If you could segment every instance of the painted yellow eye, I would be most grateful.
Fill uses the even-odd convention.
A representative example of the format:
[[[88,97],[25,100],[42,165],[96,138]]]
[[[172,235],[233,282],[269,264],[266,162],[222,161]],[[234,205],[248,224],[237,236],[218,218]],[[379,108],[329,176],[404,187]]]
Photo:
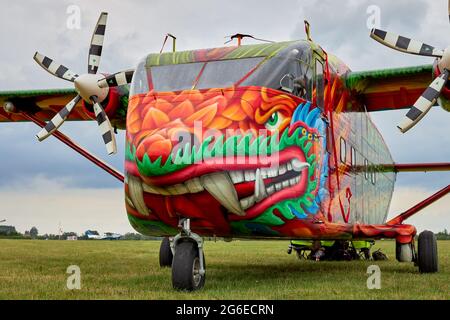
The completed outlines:
[[[278,130],[280,126],[285,118],[280,112],[277,111],[273,113],[272,114],[265,124],[266,129],[270,130],[271,131]]]

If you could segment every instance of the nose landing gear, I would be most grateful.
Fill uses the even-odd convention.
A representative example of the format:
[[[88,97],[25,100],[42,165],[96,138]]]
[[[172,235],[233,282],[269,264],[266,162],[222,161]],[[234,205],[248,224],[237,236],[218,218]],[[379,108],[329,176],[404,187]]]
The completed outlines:
[[[181,219],[179,225],[181,232],[173,238],[171,245],[174,252],[172,264],[172,284],[175,289],[191,291],[200,289],[204,286],[206,273],[205,270],[205,262],[203,250],[203,239],[198,235],[194,233],[190,230],[190,219]]]

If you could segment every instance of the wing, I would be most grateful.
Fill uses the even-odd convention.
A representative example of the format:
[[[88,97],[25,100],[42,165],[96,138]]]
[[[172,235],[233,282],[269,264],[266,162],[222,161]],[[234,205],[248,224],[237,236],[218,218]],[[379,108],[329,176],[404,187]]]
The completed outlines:
[[[42,121],[48,121],[78,94],[74,89],[51,89],[49,90],[8,91],[0,91],[0,122],[5,122],[28,121],[20,114],[23,112],[32,113]],[[84,112],[81,101],[75,105],[74,109],[69,115],[68,120],[93,120]],[[15,110],[15,112],[10,113],[5,111],[4,106],[6,102],[10,102]]]
[[[433,65],[423,65],[414,67],[398,68],[368,71],[356,72],[351,72],[347,75],[346,80],[347,88],[351,89],[356,95],[361,97],[367,108],[367,111],[378,111],[410,108],[416,101],[430,84],[433,80]]]

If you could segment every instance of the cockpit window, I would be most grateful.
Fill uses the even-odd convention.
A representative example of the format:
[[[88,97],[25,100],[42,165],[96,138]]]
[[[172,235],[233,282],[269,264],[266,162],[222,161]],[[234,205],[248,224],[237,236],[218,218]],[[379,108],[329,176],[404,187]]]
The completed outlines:
[[[169,91],[174,91],[192,89],[199,74],[202,69],[204,62],[197,62],[195,63],[179,64],[169,65],[155,66],[151,67],[151,73],[154,89],[156,91],[162,92]]]
[[[146,62],[144,58],[138,64],[133,75],[131,87],[130,85],[130,96],[132,96],[136,94],[146,93],[149,91],[148,78],[147,71],[145,67]]]
[[[149,65],[145,63],[145,59],[139,63],[135,71],[131,87],[131,94],[147,93],[151,89],[157,92],[177,91],[195,89],[224,88],[235,85],[242,86],[260,86],[285,91],[308,100],[312,98],[314,64],[312,60],[312,51],[310,45],[306,42],[296,42],[269,56],[263,54],[259,56],[185,63],[157,65]]]
[[[196,86],[196,89],[217,88],[229,87],[233,85],[241,79],[264,59],[264,57],[257,57],[255,58],[246,58],[230,60],[211,61],[207,63]]]
[[[287,90],[293,94],[311,101],[313,69],[311,63],[311,51],[309,47],[295,46],[297,47],[289,47],[283,50],[262,65],[240,85],[247,86],[253,85],[267,87],[279,90]]]

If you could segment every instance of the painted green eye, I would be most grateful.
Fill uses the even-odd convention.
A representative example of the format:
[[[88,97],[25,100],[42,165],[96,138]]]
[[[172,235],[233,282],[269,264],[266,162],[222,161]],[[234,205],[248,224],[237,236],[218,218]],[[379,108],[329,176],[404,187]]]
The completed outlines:
[[[266,129],[273,131],[273,130],[277,130],[281,124],[284,118],[283,115],[277,111],[273,113],[272,114],[265,124]]]
[[[278,121],[279,115],[278,117],[278,112],[274,112],[271,116],[267,122],[267,124],[271,126],[275,125]]]

